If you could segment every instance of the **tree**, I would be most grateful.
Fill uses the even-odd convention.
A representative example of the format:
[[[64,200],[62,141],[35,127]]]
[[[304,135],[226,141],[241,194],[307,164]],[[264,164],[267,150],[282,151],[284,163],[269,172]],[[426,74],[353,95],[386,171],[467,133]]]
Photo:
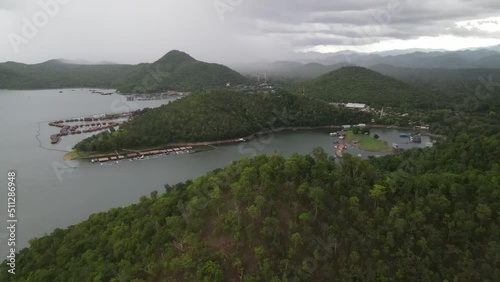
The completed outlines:
[[[366,127],[362,127],[360,130],[360,133],[363,134],[368,134],[369,136],[370,132],[369,128],[365,126]]]
[[[369,191],[369,196],[373,199],[375,200],[375,209],[377,206],[377,201],[384,200],[385,198],[386,191],[386,187],[377,184],[373,186],[375,187]]]
[[[224,276],[222,270],[220,266],[217,262],[211,261],[207,261],[204,265],[201,270],[198,274],[198,278],[202,281],[207,282],[220,282],[224,281]]]
[[[360,128],[358,126],[354,126],[352,129],[353,134],[355,134],[356,135],[360,133]]]
[[[323,189],[319,187],[314,187],[309,190],[309,195],[308,193],[309,198],[313,201],[314,205],[315,213],[314,217],[316,220],[318,212],[318,208],[324,201],[324,197],[325,193]]]

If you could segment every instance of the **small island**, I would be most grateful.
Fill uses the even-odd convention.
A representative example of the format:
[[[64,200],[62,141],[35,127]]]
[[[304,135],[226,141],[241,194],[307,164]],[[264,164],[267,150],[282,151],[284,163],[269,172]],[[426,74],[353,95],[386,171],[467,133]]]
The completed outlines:
[[[353,128],[353,130],[347,131],[345,136],[346,142],[352,146],[364,151],[375,152],[390,152],[392,149],[387,142],[379,139],[375,136],[373,137],[368,134],[368,129],[365,130],[361,129]]]

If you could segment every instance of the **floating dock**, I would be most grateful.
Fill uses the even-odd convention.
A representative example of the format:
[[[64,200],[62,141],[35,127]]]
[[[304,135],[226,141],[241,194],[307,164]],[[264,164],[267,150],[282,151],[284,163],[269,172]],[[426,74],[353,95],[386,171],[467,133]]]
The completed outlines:
[[[114,115],[105,115],[89,117],[83,117],[74,119],[70,119],[54,121],[49,123],[49,126],[54,127],[60,128],[60,132],[51,136],[51,144],[58,144],[63,136],[74,135],[85,133],[91,133],[113,128],[118,127],[120,123],[112,120],[128,118],[130,119],[133,115],[132,111],[127,113],[125,113]],[[82,122],[78,124],[68,125],[64,123],[76,123],[78,122]]]
[[[417,134],[419,135],[414,135],[410,136],[410,141],[414,143],[421,143],[422,141],[421,135]]]
[[[343,156],[343,151],[346,150],[346,145],[345,143],[341,143],[340,145],[336,147],[336,155],[338,158],[342,158]]]
[[[130,160],[137,159],[143,159],[150,156],[160,156],[185,154],[189,154],[194,153],[193,147],[184,147],[169,149],[155,150],[140,152],[125,154],[121,155],[119,154],[115,154],[94,159],[91,160],[92,163],[105,163],[111,161],[116,161],[128,159]]]

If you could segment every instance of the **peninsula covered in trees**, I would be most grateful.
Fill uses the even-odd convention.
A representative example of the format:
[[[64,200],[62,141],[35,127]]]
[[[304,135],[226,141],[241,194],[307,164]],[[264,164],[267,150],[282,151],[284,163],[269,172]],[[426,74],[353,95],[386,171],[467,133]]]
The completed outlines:
[[[267,94],[259,93],[253,94],[224,90],[217,90],[199,93],[194,93],[186,97],[156,109],[152,109],[124,124],[116,132],[99,134],[88,138],[79,143],[75,147],[78,151],[91,152],[106,152],[124,149],[139,148],[177,143],[214,141],[246,137],[253,134],[275,128],[290,127],[309,127],[335,125],[365,123],[370,120],[370,114],[334,107],[322,101],[290,94],[285,91],[279,90],[273,94]]]

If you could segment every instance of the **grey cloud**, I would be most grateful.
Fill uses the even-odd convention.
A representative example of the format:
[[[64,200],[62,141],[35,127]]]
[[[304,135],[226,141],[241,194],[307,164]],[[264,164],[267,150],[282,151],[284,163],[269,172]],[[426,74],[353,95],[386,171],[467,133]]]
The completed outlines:
[[[0,18],[0,35],[4,39],[0,43],[0,61],[14,60],[36,62],[63,57],[99,61],[103,60],[128,63],[151,62],[172,49],[181,49],[202,60],[229,63],[241,60],[274,60],[281,59],[295,51],[322,45],[330,45],[342,48],[350,46],[361,46],[395,39],[408,40],[426,36],[452,35],[461,37],[500,38],[497,33],[486,32],[475,26],[460,27],[455,24],[460,21],[484,19],[498,15],[500,0],[448,0],[445,6],[442,0],[246,0],[237,1],[219,0],[161,1],[157,0],[89,0],[73,1],[61,8],[61,13],[52,19],[18,55],[13,55],[5,35],[11,32],[19,33],[22,29],[22,17],[32,18],[34,12],[39,11],[38,2],[47,0],[0,0],[0,13],[12,18]],[[222,17],[214,7],[214,1],[232,4]],[[495,21],[483,21],[477,24],[494,24]]]
[[[22,6],[22,1],[20,0],[19,1],[13,0],[0,0],[0,10],[9,10],[16,9]]]
[[[298,48],[319,45],[363,45],[389,39],[412,39],[424,36],[452,35],[465,37],[476,36],[493,38],[496,34],[486,32],[476,28],[472,29],[467,29],[456,27],[455,22],[497,16],[500,9],[500,1],[494,0],[483,0],[475,1],[457,0],[447,1],[448,5],[439,0],[422,0],[417,2],[408,0],[354,1],[343,0],[337,1],[321,1],[291,0],[267,1],[257,0],[252,2],[246,1],[239,11],[242,19],[238,28],[251,30],[255,33],[270,34],[274,36],[292,41]],[[325,26],[330,27],[326,31]]]

